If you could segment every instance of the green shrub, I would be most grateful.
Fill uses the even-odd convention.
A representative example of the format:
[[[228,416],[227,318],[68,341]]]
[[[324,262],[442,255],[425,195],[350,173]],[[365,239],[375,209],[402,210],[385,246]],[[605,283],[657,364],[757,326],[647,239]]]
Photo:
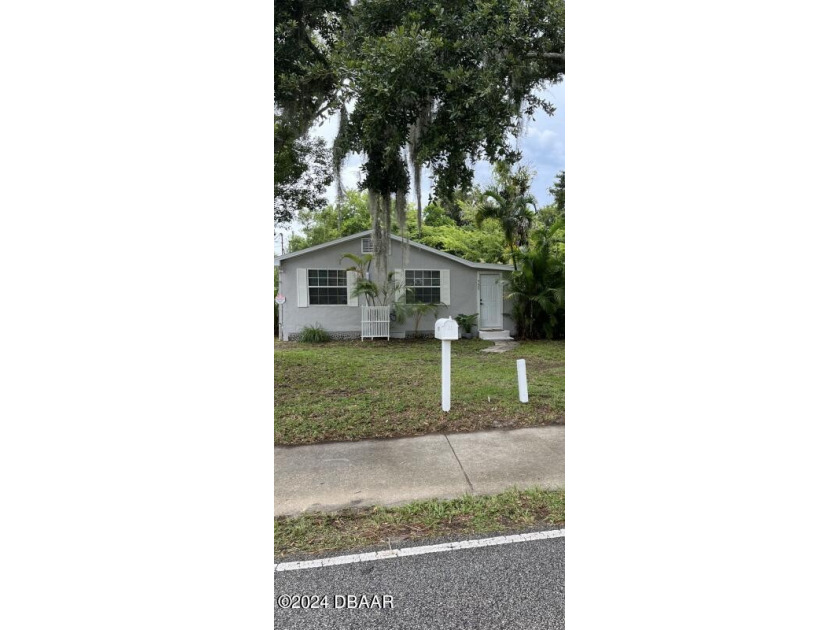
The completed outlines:
[[[463,314],[458,314],[454,319],[464,331],[466,334],[470,334],[474,326],[476,326],[478,318],[478,313],[469,315]]]
[[[330,341],[329,333],[319,324],[317,323],[312,326],[305,326],[302,330],[297,340],[304,343],[322,343]]]
[[[565,338],[565,289],[564,250],[559,247],[564,241],[564,225],[562,221],[545,230],[537,230],[534,235],[533,242],[528,251],[520,254],[520,268],[511,274],[509,299],[513,299],[513,315],[519,336],[525,339],[550,339]]]

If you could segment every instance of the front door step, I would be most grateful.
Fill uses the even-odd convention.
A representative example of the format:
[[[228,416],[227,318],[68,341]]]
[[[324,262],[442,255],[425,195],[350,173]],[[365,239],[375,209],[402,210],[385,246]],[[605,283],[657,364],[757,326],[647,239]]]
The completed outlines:
[[[509,330],[479,330],[479,338],[483,340],[500,341],[511,341],[512,337],[510,335]]]

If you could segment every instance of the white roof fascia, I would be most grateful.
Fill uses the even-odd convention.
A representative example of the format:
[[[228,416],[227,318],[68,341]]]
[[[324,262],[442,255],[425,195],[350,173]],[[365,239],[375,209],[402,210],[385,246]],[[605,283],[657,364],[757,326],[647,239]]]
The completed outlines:
[[[508,265],[489,263],[479,263],[470,261],[454,255],[417,242],[412,241],[407,239],[410,246],[441,256],[470,267],[478,269],[504,271],[513,271],[513,265]],[[372,230],[368,230],[331,241],[277,257],[280,262],[298,256],[319,250],[328,247],[372,234]],[[391,234],[392,239],[402,243],[403,239],[397,235]]]

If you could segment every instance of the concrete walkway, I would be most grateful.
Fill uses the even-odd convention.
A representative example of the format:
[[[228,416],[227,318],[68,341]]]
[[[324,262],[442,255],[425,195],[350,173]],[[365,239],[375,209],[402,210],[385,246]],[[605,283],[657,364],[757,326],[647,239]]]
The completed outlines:
[[[522,488],[536,486],[547,488],[564,487],[564,456],[565,426],[553,426],[471,433],[441,434],[409,438],[309,445],[275,448],[275,516],[298,514],[305,511],[334,511],[348,507],[363,507],[375,505],[392,505],[430,498],[455,498],[464,494],[494,494],[515,486]]]

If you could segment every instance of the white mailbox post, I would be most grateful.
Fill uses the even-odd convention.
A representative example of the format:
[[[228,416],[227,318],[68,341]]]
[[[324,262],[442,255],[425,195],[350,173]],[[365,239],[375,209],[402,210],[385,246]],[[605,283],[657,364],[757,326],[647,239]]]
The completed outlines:
[[[443,318],[436,321],[435,326],[435,338],[442,340],[442,409],[447,412],[450,410],[450,388],[451,366],[451,340],[458,340],[458,323],[450,317],[448,318]]]

